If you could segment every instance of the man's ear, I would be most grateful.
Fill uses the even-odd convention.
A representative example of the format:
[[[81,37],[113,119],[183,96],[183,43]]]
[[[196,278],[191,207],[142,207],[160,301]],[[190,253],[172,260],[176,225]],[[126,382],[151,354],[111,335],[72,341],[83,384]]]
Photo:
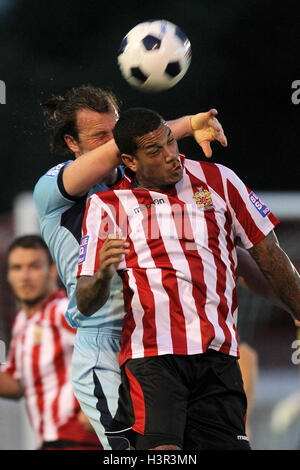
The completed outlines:
[[[137,161],[136,157],[133,156],[129,154],[123,154],[125,153],[121,154],[121,158],[124,165],[131,169],[132,171],[136,172],[137,166]]]
[[[80,151],[79,147],[77,143],[77,142],[74,137],[68,134],[67,134],[63,136],[66,143],[70,150],[74,153],[79,153]]]

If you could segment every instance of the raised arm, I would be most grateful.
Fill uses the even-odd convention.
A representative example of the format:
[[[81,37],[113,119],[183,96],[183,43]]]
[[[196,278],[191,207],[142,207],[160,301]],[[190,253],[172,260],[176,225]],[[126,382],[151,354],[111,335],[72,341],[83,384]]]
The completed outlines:
[[[273,288],[274,292],[287,308],[295,319],[300,320],[300,277],[298,272],[285,252],[281,248],[274,232],[272,231],[262,240],[251,248],[250,247],[249,252],[256,262],[262,272]]]
[[[80,156],[69,165],[65,169],[63,173],[63,182],[65,190],[70,196],[79,197],[87,193],[89,189],[111,172],[121,163],[119,151],[113,139],[91,151]]]
[[[91,151],[80,156],[65,168],[63,174],[63,182],[65,190],[70,196],[77,197],[84,195],[93,186],[114,170],[121,163],[119,151],[113,139]],[[227,146],[227,141],[220,123],[215,117],[218,112],[214,109],[207,112],[183,117],[168,122],[174,136],[178,140],[188,136],[193,136],[202,149],[207,158],[211,157],[212,153],[210,145],[211,141],[219,141],[223,146]]]

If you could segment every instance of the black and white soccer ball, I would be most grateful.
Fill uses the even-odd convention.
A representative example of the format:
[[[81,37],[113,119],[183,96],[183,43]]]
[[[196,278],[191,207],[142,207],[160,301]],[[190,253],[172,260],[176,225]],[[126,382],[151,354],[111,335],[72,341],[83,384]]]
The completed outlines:
[[[129,31],[122,41],[119,49],[118,62],[121,72],[123,76],[129,84],[143,91],[150,92],[159,92],[172,87],[180,81],[188,70],[191,60],[191,44],[189,40],[180,28],[171,22],[164,20],[151,20],[139,24]]]

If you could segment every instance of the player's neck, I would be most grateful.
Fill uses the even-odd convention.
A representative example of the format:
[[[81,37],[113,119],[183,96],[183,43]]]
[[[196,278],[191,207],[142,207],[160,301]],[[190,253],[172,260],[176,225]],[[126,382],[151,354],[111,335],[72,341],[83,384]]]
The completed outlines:
[[[138,181],[136,177],[135,177],[133,181],[133,185],[135,189],[143,189],[151,191],[162,192],[169,189],[169,188],[175,186],[173,185],[159,186],[148,183],[149,182]]]
[[[45,294],[44,292],[43,296],[37,298],[31,301],[20,301],[20,308],[25,312],[26,316],[28,319],[32,317],[36,312],[40,311],[47,302],[50,296],[54,293],[55,289],[53,288],[50,290]]]

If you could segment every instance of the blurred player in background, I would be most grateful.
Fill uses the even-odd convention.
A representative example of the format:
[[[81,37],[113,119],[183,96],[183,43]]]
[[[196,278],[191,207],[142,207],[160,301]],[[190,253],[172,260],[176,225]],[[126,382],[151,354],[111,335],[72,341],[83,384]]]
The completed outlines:
[[[253,326],[253,320],[257,309],[256,305],[261,302],[261,298],[253,295],[253,291],[247,289],[245,280],[238,272],[237,281],[237,290],[239,306],[239,312],[237,324],[237,331],[239,342],[240,355],[239,362],[243,379],[245,392],[247,397],[247,417],[246,426],[247,434],[250,440],[253,436],[251,429],[250,422],[251,415],[253,408],[257,386],[259,371],[259,356],[252,344],[252,338],[251,333],[254,334],[248,322],[251,318],[251,323]]]
[[[64,290],[57,289],[57,271],[45,242],[38,235],[25,235],[14,240],[8,250],[7,263],[9,283],[20,307],[14,320],[12,336],[7,362],[1,367],[0,378],[0,397],[18,399],[25,397],[26,408],[31,425],[35,433],[38,449],[79,449],[102,450],[102,445],[87,419],[82,412],[74,395],[70,379],[71,371],[71,361],[75,331],[66,323],[65,314],[68,303]]]
[[[72,89],[63,96],[54,97],[43,105],[47,121],[52,131],[51,140],[51,149],[68,160],[50,169],[38,182],[34,190],[34,198],[39,216],[42,236],[49,248],[70,300],[66,316],[68,323],[77,330],[74,345],[72,380],[75,394],[84,412],[90,420],[100,439],[104,449],[125,449],[128,444],[125,439],[107,438],[104,433],[105,429],[111,422],[117,408],[120,373],[118,361],[124,312],[124,305],[121,279],[117,275],[112,280],[110,296],[105,306],[88,319],[77,310],[75,293],[77,266],[81,229],[87,198],[95,192],[107,190],[123,176],[119,151],[113,139],[113,130],[118,118],[119,104],[113,93],[88,85]],[[216,139],[225,147],[227,143],[222,127],[215,117],[216,110],[181,118],[169,123],[176,138],[193,135],[208,158],[212,155],[210,143]]]
[[[270,425],[271,429],[274,433],[282,436],[289,431],[289,429],[295,422],[300,420],[300,387],[296,391],[283,398],[276,403],[272,409],[270,419]],[[300,321],[295,320],[295,326],[297,327],[296,334],[296,346],[295,357],[291,359],[295,365],[299,365],[299,355],[300,333]],[[297,449],[300,449],[300,438],[297,447]]]
[[[251,416],[255,395],[257,383],[259,368],[258,355],[255,349],[245,341],[241,341],[239,345],[239,349],[240,355],[239,360],[239,364],[241,371],[244,387],[245,392],[247,399],[247,410],[246,429],[246,433],[251,443],[252,434],[251,429],[249,423],[249,417]],[[244,315],[241,311],[239,315]]]
[[[300,277],[285,253],[281,250],[273,230],[279,221],[262,203],[256,204],[257,198],[231,170],[221,165],[189,160],[179,153],[177,143],[163,118],[151,110],[136,108],[122,113],[114,129],[114,136],[126,168],[125,176],[111,191],[95,194],[89,200],[83,224],[82,251],[78,261],[77,301],[79,310],[90,318],[106,301],[109,295],[111,279],[118,268],[123,281],[126,315],[124,319],[120,357],[122,381],[117,419],[123,429],[131,428],[138,433],[136,449],[213,450],[250,448],[245,431],[245,418],[247,403],[237,359],[239,352],[236,331],[237,300],[236,289],[236,238],[240,239],[276,292],[286,303],[295,317],[300,319]]]

